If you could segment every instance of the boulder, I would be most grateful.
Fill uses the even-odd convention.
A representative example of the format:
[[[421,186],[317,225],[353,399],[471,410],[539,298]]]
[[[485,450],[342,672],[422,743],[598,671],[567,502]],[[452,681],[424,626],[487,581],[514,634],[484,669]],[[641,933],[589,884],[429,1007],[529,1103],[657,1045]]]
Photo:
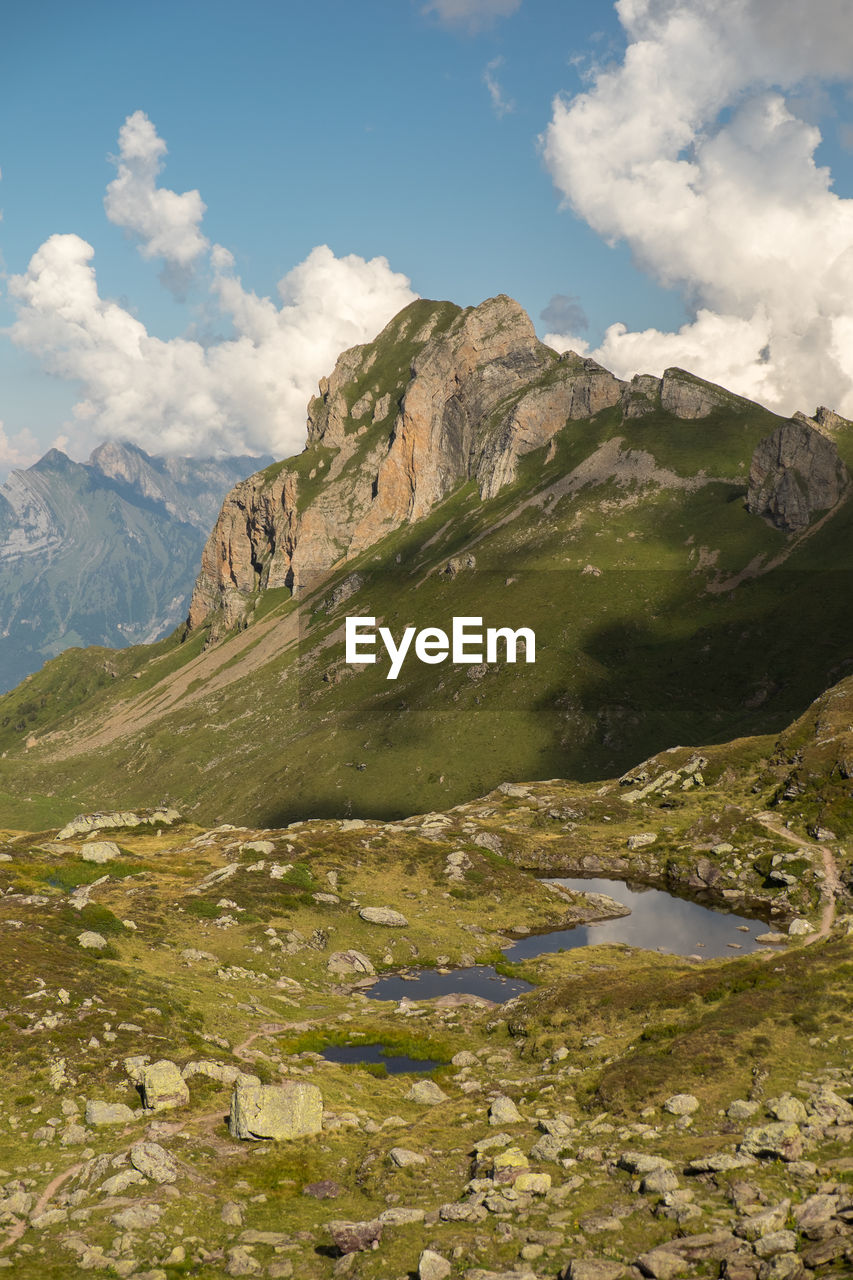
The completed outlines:
[[[173,1157],[161,1146],[155,1142],[142,1142],[133,1146],[130,1151],[130,1161],[134,1169],[159,1184],[171,1184],[177,1180],[178,1166]]]
[[[401,1147],[393,1147],[388,1154],[390,1162],[401,1169],[415,1165],[423,1165],[427,1163],[426,1158],[423,1154]]]
[[[329,1222],[327,1226],[333,1241],[340,1253],[345,1255],[361,1251],[377,1249],[381,1240],[383,1225],[378,1218],[372,1220],[357,1222],[342,1221],[336,1220]]]
[[[364,907],[359,912],[360,918],[369,923],[395,928],[406,928],[409,922],[406,917],[400,913],[387,907]]]
[[[524,1122],[523,1118],[512,1099],[504,1095],[500,1095],[492,1101],[489,1111],[489,1124],[495,1126]]]
[[[189,1101],[189,1090],[179,1068],[175,1063],[168,1060],[160,1060],[141,1069],[140,1076],[140,1085],[144,1106],[149,1110],[158,1111],[186,1105]]]
[[[100,934],[96,932],[87,930],[78,935],[77,940],[79,945],[85,949],[102,950],[108,946],[107,940]]]
[[[797,1124],[788,1122],[776,1122],[752,1128],[746,1130],[739,1148],[740,1153],[768,1158],[777,1158],[788,1162],[800,1159],[803,1152],[803,1138]]]
[[[329,973],[344,976],[353,975],[366,976],[373,976],[376,971],[370,959],[362,953],[353,949],[345,951],[340,951],[332,953],[327,963],[327,969]]]
[[[95,1127],[132,1122],[136,1118],[136,1114],[124,1103],[111,1103],[99,1100],[91,1100],[86,1103],[85,1116],[86,1124]]]
[[[121,852],[118,845],[111,841],[96,841],[85,844],[81,849],[81,857],[84,861],[101,864],[108,862],[121,856]]]
[[[233,1137],[244,1139],[260,1139],[287,1140],[322,1132],[323,1102],[321,1092],[315,1085],[294,1081],[287,1081],[277,1085],[264,1085],[242,1076],[236,1082],[231,1101],[229,1128]]]
[[[572,1259],[560,1274],[560,1280],[620,1280],[627,1275],[627,1268],[625,1264],[606,1260],[582,1259]]]
[[[448,1100],[448,1095],[434,1082],[430,1080],[420,1080],[413,1083],[405,1095],[408,1100],[428,1105],[436,1105]]]
[[[425,1249],[420,1256],[418,1264],[418,1280],[447,1280],[451,1273],[451,1264],[446,1258],[430,1249]]]
[[[637,1265],[644,1276],[650,1277],[654,1280],[672,1280],[685,1274],[685,1263],[683,1259],[664,1245],[643,1254],[637,1259]]]
[[[676,1094],[667,1099],[663,1105],[663,1109],[676,1116],[683,1116],[690,1115],[696,1111],[699,1107],[699,1101],[695,1096],[688,1094]]]
[[[789,1122],[801,1124],[806,1122],[807,1118],[806,1108],[802,1102],[791,1094],[787,1093],[777,1098],[769,1099],[766,1104],[767,1111],[776,1121]]]

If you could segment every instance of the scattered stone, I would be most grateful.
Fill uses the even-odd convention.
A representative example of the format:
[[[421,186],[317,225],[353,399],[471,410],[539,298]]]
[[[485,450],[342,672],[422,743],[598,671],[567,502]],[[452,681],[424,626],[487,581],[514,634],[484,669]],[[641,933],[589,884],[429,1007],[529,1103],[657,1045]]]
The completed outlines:
[[[679,1185],[677,1176],[672,1169],[660,1168],[651,1172],[642,1179],[640,1189],[643,1194],[661,1194],[676,1190]]]
[[[753,1162],[747,1154],[735,1155],[728,1153],[716,1153],[711,1155],[696,1157],[690,1160],[685,1168],[685,1173],[692,1175],[713,1172],[726,1172],[745,1167]]]
[[[161,1146],[154,1142],[142,1142],[132,1147],[130,1151],[130,1161],[135,1169],[158,1184],[171,1184],[177,1180],[178,1166],[173,1157]]]
[[[390,1226],[404,1225],[424,1221],[426,1211],[420,1208],[402,1207],[393,1207],[383,1211],[379,1216],[379,1220],[383,1225]]]
[[[405,916],[394,910],[384,907],[364,907],[359,912],[360,918],[367,922],[394,928],[402,928],[407,927],[409,922]]]
[[[684,1260],[677,1254],[663,1246],[645,1253],[637,1259],[637,1264],[644,1276],[651,1277],[655,1280],[669,1280],[684,1275],[685,1265]]]
[[[523,1119],[513,1100],[505,1095],[499,1095],[491,1104],[488,1117],[490,1125],[495,1126],[506,1124],[522,1123]]]
[[[343,1194],[344,1188],[336,1182],[332,1180],[322,1180],[322,1181],[306,1184],[302,1190],[302,1194],[318,1200],[322,1200],[336,1198]]]
[[[769,1258],[781,1254],[793,1253],[796,1249],[797,1239],[796,1234],[789,1230],[778,1230],[757,1238],[753,1243],[753,1247],[758,1257]]]
[[[262,1085],[249,1077],[241,1076],[237,1081],[232,1095],[229,1123],[231,1136],[242,1139],[262,1139],[285,1140],[322,1132],[323,1101],[320,1091],[315,1085],[296,1081],[288,1081],[278,1085]]]
[[[123,1170],[109,1178],[102,1184],[100,1189],[105,1195],[112,1196],[121,1195],[130,1185],[144,1185],[146,1181],[145,1175],[136,1169],[132,1168]]]
[[[223,1204],[220,1214],[221,1221],[226,1225],[232,1227],[242,1227],[244,1219],[244,1211],[242,1206],[236,1202],[232,1201],[228,1201]]]
[[[699,1100],[695,1096],[688,1094],[676,1094],[667,1099],[663,1105],[663,1109],[672,1114],[678,1116],[683,1116],[690,1115],[699,1109]]]
[[[634,850],[648,846],[656,842],[657,838],[657,834],[653,832],[642,832],[629,837],[627,841],[627,849]]]
[[[355,1252],[372,1250],[378,1248],[382,1237],[383,1225],[378,1218],[369,1221],[353,1222],[335,1220],[327,1224],[334,1244],[341,1254],[347,1255]]]
[[[256,840],[243,843],[241,846],[241,852],[246,852],[257,853],[263,855],[270,855],[276,852],[275,844],[271,841],[267,840]]]
[[[807,935],[814,932],[814,926],[807,920],[801,918],[797,918],[790,922],[788,929],[788,935],[794,937]]]
[[[799,1124],[805,1123],[807,1119],[806,1109],[802,1102],[791,1094],[783,1094],[779,1098],[767,1100],[766,1110],[774,1119],[784,1122],[791,1122]]]
[[[102,864],[121,857],[121,852],[118,845],[111,841],[95,841],[82,846],[80,853],[82,860],[93,863]]]
[[[727,1118],[734,1121],[741,1121],[749,1119],[759,1110],[759,1103],[755,1101],[737,1099],[732,1102],[727,1109],[726,1114]]]
[[[143,1203],[130,1206],[112,1215],[110,1221],[122,1230],[128,1231],[149,1229],[157,1225],[163,1210],[159,1205],[152,1203]]]
[[[760,1157],[781,1159],[787,1162],[799,1159],[803,1152],[803,1138],[797,1124],[778,1122],[747,1129],[739,1148],[739,1152]]]
[[[327,969],[330,973],[343,976],[353,974],[373,976],[376,971],[369,958],[357,950],[352,949],[332,953],[327,963]]]
[[[399,1168],[404,1168],[416,1165],[423,1165],[427,1163],[426,1158],[423,1154],[401,1147],[395,1147],[390,1150],[388,1154],[391,1162]]]
[[[77,938],[78,944],[85,949],[101,950],[106,948],[108,944],[107,940],[100,934],[90,930],[85,930]]]
[[[471,1052],[467,1050],[462,1050],[453,1055],[451,1059],[451,1064],[457,1068],[474,1067],[479,1065],[479,1059]]]
[[[448,1100],[448,1095],[432,1080],[420,1080],[413,1083],[405,1095],[408,1100],[427,1105],[436,1105]]]
[[[134,1121],[137,1117],[130,1107],[122,1103],[111,1103],[100,1100],[91,1100],[86,1103],[85,1116],[85,1124],[95,1127],[116,1124],[124,1124]]]
[[[622,1263],[604,1260],[580,1259],[573,1259],[560,1274],[560,1280],[620,1280],[627,1275],[627,1267]]]
[[[189,1090],[180,1070],[174,1062],[163,1059],[142,1068],[140,1075],[140,1085],[145,1109],[159,1111],[186,1105],[189,1101]]]
[[[420,1256],[418,1264],[418,1280],[445,1280],[450,1276],[452,1268],[450,1262],[441,1255],[429,1249],[425,1249]]]

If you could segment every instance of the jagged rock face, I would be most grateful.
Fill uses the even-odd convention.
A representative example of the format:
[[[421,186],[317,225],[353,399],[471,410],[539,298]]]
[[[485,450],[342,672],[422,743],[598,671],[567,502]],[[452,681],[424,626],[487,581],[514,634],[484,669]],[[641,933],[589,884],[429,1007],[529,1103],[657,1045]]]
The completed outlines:
[[[515,301],[502,295],[464,312],[445,304],[415,304],[396,317],[374,343],[346,350],[309,405],[306,453],[280,469],[260,473],[231,491],[207,545],[190,607],[189,626],[196,627],[215,610],[225,630],[241,621],[248,596],[260,588],[287,585],[298,591],[315,574],[372,544],[404,522],[419,519],[464,481],[476,478],[482,498],[492,497],[515,478],[517,459],[547,443],[570,420],[584,419],[619,403],[626,385],[595,363],[568,352],[562,358],[538,341],[530,318]],[[363,390],[374,367],[392,343],[408,343],[413,353],[401,387],[383,385],[382,377]],[[306,502],[304,492],[326,467],[322,487]],[[424,319],[424,305],[433,307]]]
[[[660,386],[660,403],[663,410],[685,420],[694,420],[706,417],[715,409],[723,407],[730,403],[734,397],[723,389],[687,373],[683,370],[674,367],[665,370]]]
[[[747,508],[752,513],[761,515],[777,527],[788,532],[796,532],[808,526],[814,514],[833,508],[850,482],[847,470],[840,458],[835,443],[802,416],[782,425],[760,442],[753,456],[750,470]]]
[[[584,421],[613,408],[626,420],[663,410],[684,419],[704,418],[716,408],[737,408],[740,398],[679,369],[668,369],[662,378],[641,374],[624,383],[594,361],[568,351],[561,356],[537,340],[532,322],[518,303],[502,295],[463,311],[447,303],[415,302],[393,319],[374,342],[345,351],[309,405],[305,453],[238,486],[229,496],[206,547],[190,610],[191,628],[216,613],[213,636],[240,623],[256,590],[285,585],[298,593],[333,566],[371,546],[406,522],[419,520],[464,482],[475,479],[482,499],[491,499],[517,478],[519,459],[553,442],[569,421]]]

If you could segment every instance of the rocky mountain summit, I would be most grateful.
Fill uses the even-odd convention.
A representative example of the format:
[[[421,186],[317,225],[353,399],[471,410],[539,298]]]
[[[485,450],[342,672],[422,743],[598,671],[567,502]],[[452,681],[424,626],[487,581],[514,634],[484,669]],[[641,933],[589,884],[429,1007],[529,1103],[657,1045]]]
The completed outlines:
[[[260,589],[288,587],[297,594],[336,564],[352,558],[404,524],[421,520],[460,486],[473,481],[483,502],[517,481],[521,459],[542,449],[545,462],[553,455],[556,437],[571,423],[588,422],[609,409],[624,422],[662,413],[691,426],[723,413],[739,416],[750,410],[749,402],[677,368],[668,369],[661,378],[642,374],[623,382],[591,359],[569,352],[560,356],[537,340],[530,318],[513,299],[501,295],[465,311],[446,303],[415,302],[393,319],[374,342],[345,351],[309,406],[306,450],[302,455],[251,477],[229,494],[206,546],[189,613],[190,628],[196,628],[214,613],[220,616],[219,630],[226,630],[245,617],[248,601]],[[845,490],[847,473],[834,443],[818,423],[802,416],[765,439],[752,462],[748,507],[789,531],[805,528],[814,512],[833,507]]]

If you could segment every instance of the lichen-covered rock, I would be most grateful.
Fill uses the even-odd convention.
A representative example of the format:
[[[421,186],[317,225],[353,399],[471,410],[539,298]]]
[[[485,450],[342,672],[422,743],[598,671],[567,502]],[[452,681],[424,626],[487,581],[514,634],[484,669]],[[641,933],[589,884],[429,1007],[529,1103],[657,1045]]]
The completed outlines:
[[[294,1081],[287,1081],[277,1085],[263,1085],[250,1078],[242,1077],[236,1083],[232,1096],[229,1123],[231,1136],[242,1139],[259,1139],[286,1140],[316,1134],[322,1131],[323,1102],[321,1092],[315,1085]]]
[[[86,1103],[85,1116],[86,1124],[95,1127],[132,1122],[136,1117],[134,1112],[124,1103],[110,1103],[100,1100],[91,1100]]]
[[[122,856],[119,846],[112,841],[92,841],[82,846],[80,853],[82,860],[100,864],[106,863]]]
[[[85,949],[94,950],[102,950],[108,946],[107,940],[100,934],[94,931],[86,930],[81,933],[77,938],[78,944]]]
[[[804,420],[793,420],[783,424],[758,444],[753,456],[750,469],[747,510],[765,518],[785,532],[796,532],[808,526],[815,513],[833,508],[850,482],[834,441]]]
[[[406,928],[409,922],[405,916],[395,910],[385,907],[364,907],[359,912],[360,918],[366,922],[394,928]]]
[[[776,1122],[747,1129],[739,1149],[741,1153],[768,1158],[777,1158],[788,1162],[797,1160],[802,1156],[804,1145],[802,1133],[796,1123],[784,1122]]]
[[[144,1106],[149,1110],[158,1111],[186,1105],[189,1101],[189,1090],[178,1066],[169,1060],[160,1060],[142,1068],[139,1077]]]
[[[408,1100],[428,1105],[437,1105],[448,1100],[448,1096],[433,1080],[420,1080],[413,1083],[407,1092],[406,1096]]]
[[[489,1124],[493,1126],[508,1124],[521,1123],[523,1118],[512,1099],[504,1095],[500,1095],[493,1100],[489,1110]]]
[[[130,1153],[130,1160],[133,1167],[146,1177],[160,1184],[171,1184],[177,1180],[178,1166],[173,1157],[161,1146],[155,1142],[143,1142],[132,1146]]]

